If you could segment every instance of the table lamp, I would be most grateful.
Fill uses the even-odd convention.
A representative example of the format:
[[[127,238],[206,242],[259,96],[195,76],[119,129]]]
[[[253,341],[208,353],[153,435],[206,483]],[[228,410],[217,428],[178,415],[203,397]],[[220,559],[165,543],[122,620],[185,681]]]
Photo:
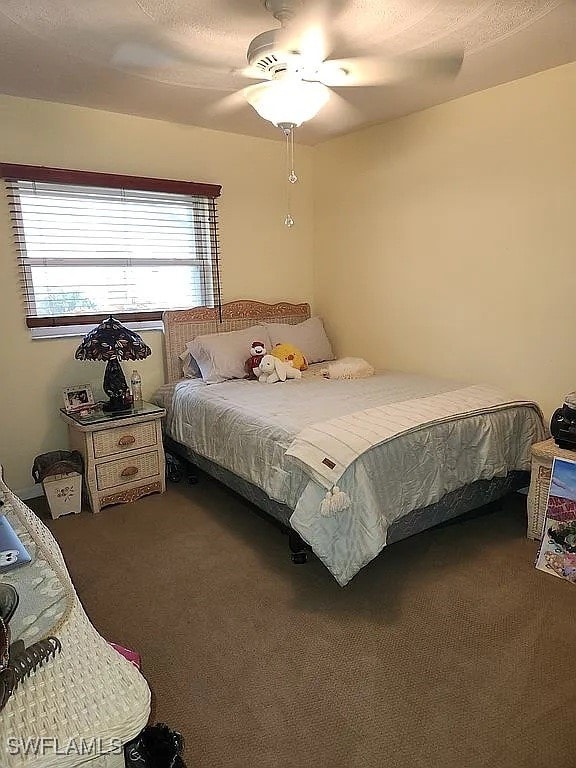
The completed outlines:
[[[75,352],[75,358],[79,360],[96,360],[107,361],[103,382],[103,390],[110,399],[103,406],[104,411],[118,411],[130,409],[132,403],[129,389],[119,360],[143,360],[151,354],[151,350],[138,334],[128,329],[114,317],[110,316],[85,336],[82,342]]]

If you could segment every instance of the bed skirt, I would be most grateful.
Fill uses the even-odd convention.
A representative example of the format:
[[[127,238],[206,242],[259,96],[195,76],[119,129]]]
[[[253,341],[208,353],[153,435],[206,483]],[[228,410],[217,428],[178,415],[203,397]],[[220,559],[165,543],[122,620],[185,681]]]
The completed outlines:
[[[478,508],[492,503],[512,492],[528,486],[531,474],[527,471],[511,471],[507,476],[494,478],[490,480],[479,480],[448,493],[436,503],[413,511],[393,523],[388,530],[387,543],[392,543],[404,539]],[[185,459],[234,491],[276,520],[285,528],[291,530],[290,519],[293,512],[288,506],[273,500],[260,488],[227,470],[168,437],[164,436],[165,447],[168,452]]]

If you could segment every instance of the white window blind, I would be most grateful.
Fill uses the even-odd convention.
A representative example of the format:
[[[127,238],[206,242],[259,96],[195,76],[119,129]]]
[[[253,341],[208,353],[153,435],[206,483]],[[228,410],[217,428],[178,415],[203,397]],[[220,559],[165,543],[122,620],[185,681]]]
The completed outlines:
[[[208,194],[192,194],[154,189],[133,189],[121,184],[128,179],[132,185],[168,186],[174,184],[180,190],[187,183],[105,176],[93,183],[98,174],[71,172],[71,181],[44,179],[12,178],[0,167],[5,178],[20,265],[27,322],[30,327],[73,324],[99,320],[98,316],[113,314],[121,320],[159,319],[164,309],[220,305],[220,279],[216,199],[221,187],[190,183],[193,192],[207,188]],[[120,186],[100,186],[111,179]],[[75,175],[82,177],[77,184]]]

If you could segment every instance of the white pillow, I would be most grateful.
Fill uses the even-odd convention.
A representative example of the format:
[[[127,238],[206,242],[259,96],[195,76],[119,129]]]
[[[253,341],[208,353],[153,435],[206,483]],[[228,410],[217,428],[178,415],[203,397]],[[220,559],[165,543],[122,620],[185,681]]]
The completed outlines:
[[[243,366],[250,355],[250,349],[254,341],[262,341],[269,351],[271,347],[271,340],[265,327],[261,325],[256,325],[245,329],[226,333],[209,334],[197,337],[186,345],[187,351],[197,363],[205,383],[210,384],[217,383],[236,378],[245,378],[247,374]]]
[[[296,325],[273,323],[267,323],[266,327],[273,345],[280,343],[289,343],[298,348],[305,356],[309,364],[336,359],[325,331],[321,317],[312,317],[307,320]]]

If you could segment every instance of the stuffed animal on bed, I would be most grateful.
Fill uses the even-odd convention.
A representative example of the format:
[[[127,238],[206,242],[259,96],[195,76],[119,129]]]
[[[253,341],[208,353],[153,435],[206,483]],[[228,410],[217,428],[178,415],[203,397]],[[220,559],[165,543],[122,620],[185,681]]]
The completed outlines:
[[[280,381],[285,381],[288,379],[300,379],[302,375],[300,371],[292,366],[287,364],[270,354],[265,354],[259,365],[254,369],[254,373],[258,376],[259,381],[265,383],[274,383]]]
[[[308,364],[306,359],[302,352],[296,347],[287,343],[277,343],[271,351],[271,354],[286,363],[301,371],[308,369]]]
[[[253,341],[250,349],[251,357],[245,362],[244,367],[249,379],[255,380],[259,377],[254,373],[254,369],[259,365],[263,357],[267,352],[265,344],[260,341]]]
[[[321,369],[321,373],[325,378],[334,379],[355,379],[368,377],[374,375],[374,368],[365,360],[361,358],[346,357],[333,361],[325,368]]]

